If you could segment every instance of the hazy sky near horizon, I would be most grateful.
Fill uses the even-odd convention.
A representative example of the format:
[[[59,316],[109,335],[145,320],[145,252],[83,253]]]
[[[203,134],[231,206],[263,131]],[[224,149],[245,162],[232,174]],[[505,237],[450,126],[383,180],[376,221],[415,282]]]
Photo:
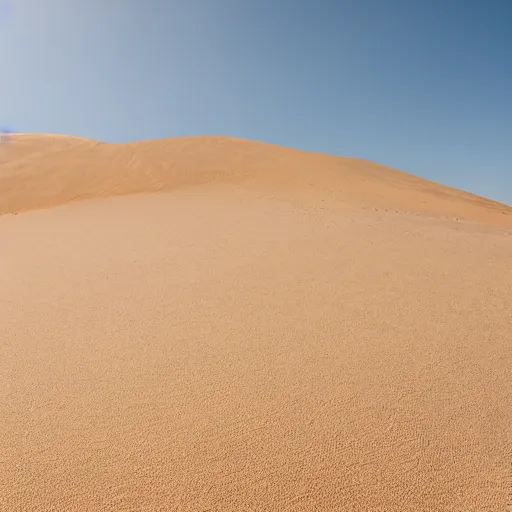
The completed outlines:
[[[223,135],[258,140],[300,149],[368,159],[445,184],[512,204],[512,0],[503,0],[131,0],[0,0],[0,29],[0,123],[21,132],[66,134],[113,142],[196,135]]]

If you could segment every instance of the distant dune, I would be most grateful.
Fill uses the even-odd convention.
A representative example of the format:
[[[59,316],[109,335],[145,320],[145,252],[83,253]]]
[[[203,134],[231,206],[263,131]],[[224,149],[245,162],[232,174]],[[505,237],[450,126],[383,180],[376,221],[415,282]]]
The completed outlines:
[[[228,184],[259,186],[276,193],[283,193],[290,199],[315,200],[328,198],[333,201],[459,218],[505,226],[512,226],[512,208],[496,202],[443,186],[364,160],[336,157],[288,149],[268,144],[223,137],[193,137],[124,144],[107,144],[85,139],[55,135],[17,135],[11,144],[0,151],[0,214],[60,205],[79,199],[161,191],[173,191],[196,186]]]
[[[512,209],[502,204],[433,183],[370,162],[303,152],[260,143],[220,137],[199,137],[113,145],[65,136],[17,135],[0,153],[0,512],[181,511],[506,512],[512,505]]]

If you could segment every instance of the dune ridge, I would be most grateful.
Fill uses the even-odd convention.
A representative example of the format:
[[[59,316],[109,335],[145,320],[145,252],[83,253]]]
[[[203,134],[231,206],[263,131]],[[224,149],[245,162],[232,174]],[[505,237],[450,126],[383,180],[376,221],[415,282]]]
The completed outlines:
[[[419,213],[452,217],[502,226],[512,226],[512,208],[500,203],[441,185],[364,160],[304,152],[263,143],[225,137],[189,137],[122,144],[109,144],[70,136],[17,134],[9,145],[0,151],[0,214],[57,206],[77,200],[128,194],[178,190],[188,187],[222,184],[248,185],[272,188],[274,192],[283,192],[287,197],[315,201],[320,191],[334,201]]]

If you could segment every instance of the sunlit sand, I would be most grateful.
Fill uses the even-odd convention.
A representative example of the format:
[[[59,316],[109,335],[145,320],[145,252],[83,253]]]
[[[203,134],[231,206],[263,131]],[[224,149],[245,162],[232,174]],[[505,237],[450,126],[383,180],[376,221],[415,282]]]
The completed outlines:
[[[302,152],[261,143],[218,137],[187,138],[114,145],[65,136],[17,135],[0,154],[0,511],[296,511],[463,512],[506,511],[512,480],[512,209],[502,204],[432,183],[370,162]]]

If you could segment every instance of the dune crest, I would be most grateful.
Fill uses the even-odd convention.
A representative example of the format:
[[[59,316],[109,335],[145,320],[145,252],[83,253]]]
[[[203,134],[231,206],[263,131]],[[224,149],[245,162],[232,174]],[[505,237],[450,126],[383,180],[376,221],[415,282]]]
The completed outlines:
[[[108,144],[90,140],[59,135],[41,135],[19,134],[0,153],[0,214],[58,206],[77,200],[118,195],[179,190],[188,187],[225,184],[270,188],[277,194],[314,202],[327,197],[330,201],[433,215],[453,217],[503,226],[512,226],[512,207],[424,180],[368,161],[304,152],[263,143],[225,137],[189,137],[122,144]]]

